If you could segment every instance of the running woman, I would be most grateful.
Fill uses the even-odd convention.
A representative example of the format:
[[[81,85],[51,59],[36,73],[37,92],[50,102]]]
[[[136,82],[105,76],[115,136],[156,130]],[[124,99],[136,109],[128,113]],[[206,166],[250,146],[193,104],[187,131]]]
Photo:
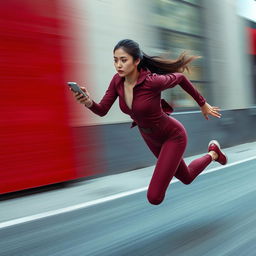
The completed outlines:
[[[174,176],[185,184],[190,184],[212,161],[216,161],[223,165],[227,164],[227,157],[222,151],[219,144],[216,140],[210,141],[207,154],[193,161],[187,166],[184,161],[183,156],[187,143],[187,134],[183,125],[178,121],[169,115],[172,111],[172,107],[165,101],[161,97],[161,92],[169,88],[179,85],[189,94],[190,94],[200,107],[203,115],[207,120],[209,115],[217,118],[221,118],[220,109],[207,103],[205,99],[182,73],[196,57],[187,57],[184,53],[176,60],[171,60],[155,56],[148,56],[140,49],[139,44],[132,40],[125,39],[118,42],[113,51],[114,57],[114,65],[117,72],[113,77],[107,90],[99,104],[92,100],[88,91],[84,86],[80,88],[89,95],[86,97],[78,93],[74,93],[76,100],[84,105],[94,113],[100,116],[105,116],[119,95],[119,105],[122,112],[129,115],[133,120],[132,128],[137,125],[142,137],[151,151],[157,158],[157,162],[148,188],[147,195],[148,201],[152,204],[157,205],[161,203],[164,199],[166,191],[171,180]]]

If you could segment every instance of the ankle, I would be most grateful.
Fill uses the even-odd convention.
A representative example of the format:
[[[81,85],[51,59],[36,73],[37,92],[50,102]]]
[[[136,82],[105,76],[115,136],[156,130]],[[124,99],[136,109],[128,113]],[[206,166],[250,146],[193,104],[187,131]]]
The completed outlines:
[[[218,155],[215,151],[211,151],[207,153],[212,157],[213,162],[214,161],[218,159]]]

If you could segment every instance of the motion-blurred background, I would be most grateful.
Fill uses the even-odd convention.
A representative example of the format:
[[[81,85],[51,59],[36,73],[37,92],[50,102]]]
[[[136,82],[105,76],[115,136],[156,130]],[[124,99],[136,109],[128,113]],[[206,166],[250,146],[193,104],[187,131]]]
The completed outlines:
[[[106,117],[98,117],[76,102],[66,85],[66,81],[75,81],[81,85],[86,85],[93,99],[97,102],[102,98],[115,71],[113,64],[113,48],[118,41],[125,38],[133,39],[139,43],[143,51],[150,55],[163,55],[174,59],[184,51],[203,57],[192,63],[191,73],[185,73],[212,105],[219,106],[223,111],[223,119],[205,121],[193,99],[178,87],[164,92],[162,96],[175,107],[174,117],[180,120],[188,130],[189,142],[186,156],[204,152],[208,141],[213,138],[220,140],[225,147],[256,140],[256,97],[256,2],[252,0],[203,0],[138,0],[73,0],[46,0],[42,1],[24,0],[9,0],[1,2],[0,15],[0,75],[1,79],[0,92],[0,194],[79,178],[118,173],[151,165],[156,161],[140,137],[137,128],[130,129],[131,119],[121,112],[117,100]]]

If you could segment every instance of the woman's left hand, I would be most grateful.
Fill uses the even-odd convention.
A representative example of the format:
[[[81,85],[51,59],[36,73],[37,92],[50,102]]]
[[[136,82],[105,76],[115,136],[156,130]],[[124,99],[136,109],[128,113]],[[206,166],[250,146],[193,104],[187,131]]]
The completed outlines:
[[[201,105],[201,109],[202,113],[207,120],[209,120],[209,119],[208,115],[215,116],[213,117],[221,118],[221,114],[219,113],[220,109],[219,107],[213,106],[212,106],[206,102],[202,107]]]

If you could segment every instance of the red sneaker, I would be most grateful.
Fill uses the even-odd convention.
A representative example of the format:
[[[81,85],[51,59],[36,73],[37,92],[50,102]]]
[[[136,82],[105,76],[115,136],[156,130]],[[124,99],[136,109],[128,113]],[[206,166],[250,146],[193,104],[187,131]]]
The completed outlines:
[[[208,148],[208,152],[213,151],[217,153],[218,154],[218,158],[215,161],[219,162],[220,164],[224,165],[226,164],[228,160],[226,154],[222,152],[219,144],[218,141],[214,140],[213,140],[209,142]]]

